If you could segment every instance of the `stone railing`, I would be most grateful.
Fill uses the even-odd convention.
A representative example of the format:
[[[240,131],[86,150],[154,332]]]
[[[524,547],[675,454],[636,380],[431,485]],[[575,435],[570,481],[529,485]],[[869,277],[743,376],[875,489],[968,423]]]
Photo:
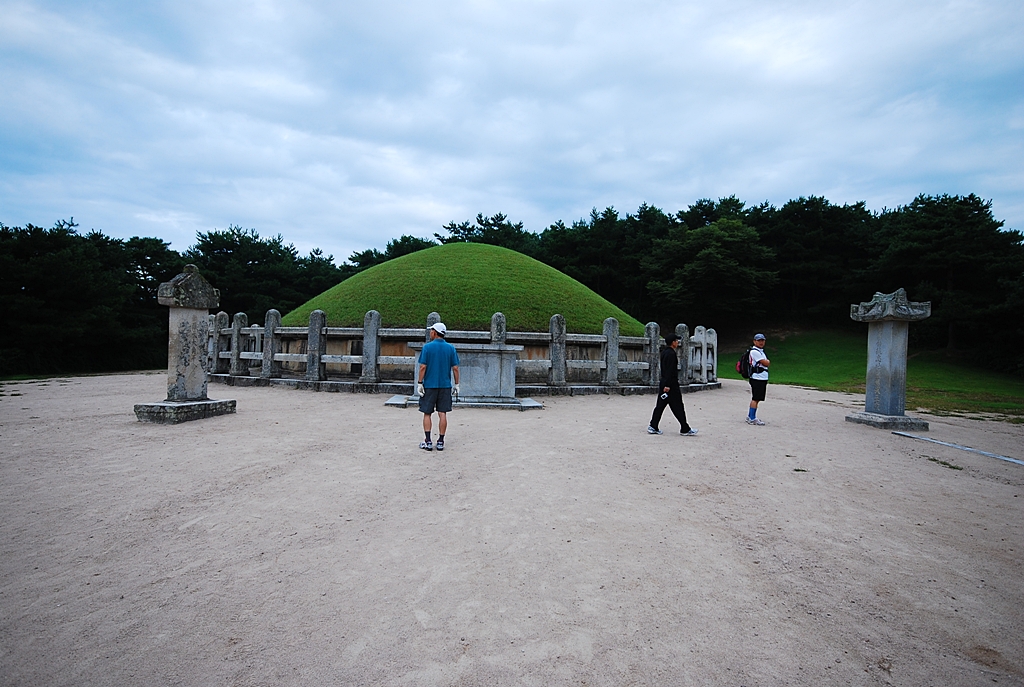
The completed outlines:
[[[282,384],[315,389],[398,393],[411,391],[417,353],[412,344],[428,341],[427,328],[441,317],[431,312],[424,328],[383,328],[378,311],[366,312],[363,327],[328,327],[322,310],[312,312],[307,327],[282,327],[279,311],[269,310],[264,325],[249,325],[245,313],[211,315],[208,359],[211,381],[240,385]],[[567,333],[565,318],[557,314],[551,317],[548,332],[506,331],[504,314],[494,313],[491,331],[448,330],[446,339],[458,348],[460,344],[509,344],[523,347],[517,354],[515,377],[517,389],[530,396],[601,392],[640,393],[653,390],[660,376],[660,329],[657,323],[647,323],[644,336],[620,336],[618,320],[605,319],[603,334]],[[681,339],[678,373],[682,389],[692,391],[717,385],[717,333],[698,325],[691,336],[687,325],[681,324],[674,329]]]

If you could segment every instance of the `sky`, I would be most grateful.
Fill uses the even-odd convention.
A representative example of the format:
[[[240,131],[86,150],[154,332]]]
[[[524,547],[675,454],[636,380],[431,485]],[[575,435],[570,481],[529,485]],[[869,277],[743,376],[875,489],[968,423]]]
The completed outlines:
[[[0,0],[0,223],[49,227],[62,218],[118,238],[157,236],[184,252],[199,233],[236,225],[293,243],[302,255],[317,246],[338,260],[406,234],[428,238],[448,223],[501,212],[533,231],[588,216],[592,208],[634,212],[643,202],[673,213],[702,198],[737,196],[749,205],[817,195],[839,204],[863,201],[874,211],[906,204],[919,194],[976,194],[993,202],[993,213],[1010,228],[1024,230],[1024,16],[1019,0],[957,1],[757,1],[457,0],[412,2],[240,1],[25,2]]]

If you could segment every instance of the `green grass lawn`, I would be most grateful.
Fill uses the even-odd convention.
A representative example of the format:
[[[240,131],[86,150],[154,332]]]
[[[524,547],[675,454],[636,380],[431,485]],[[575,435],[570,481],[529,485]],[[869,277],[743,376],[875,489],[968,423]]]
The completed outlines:
[[[968,365],[959,360],[951,360],[944,351],[911,351],[908,359],[907,382],[907,410],[922,410],[936,415],[965,414],[996,417],[1016,422],[1024,422],[1024,381],[1019,378]],[[769,336],[765,351],[772,363],[771,382],[804,386],[826,390],[864,394],[867,357],[867,331],[860,335],[841,332],[811,331],[781,336]],[[742,350],[731,350],[720,353],[719,373],[722,378],[742,379],[733,367]]]

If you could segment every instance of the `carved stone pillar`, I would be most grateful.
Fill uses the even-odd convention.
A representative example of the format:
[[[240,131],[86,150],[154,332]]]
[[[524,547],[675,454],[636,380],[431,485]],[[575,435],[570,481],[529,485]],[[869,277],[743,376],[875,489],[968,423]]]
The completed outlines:
[[[369,384],[377,384],[380,380],[378,358],[380,351],[380,340],[381,314],[375,310],[369,310],[364,317],[364,324],[362,373],[359,382]]]
[[[279,311],[274,308],[266,312],[261,365],[261,378],[277,378],[281,376],[281,364],[273,357],[280,352],[281,342],[280,336],[275,330],[281,326],[281,316]]]
[[[903,288],[891,294],[876,293],[870,302],[851,305],[851,320],[868,323],[868,351],[866,385],[865,411],[847,416],[845,420],[887,429],[905,429],[928,430],[928,422],[905,415],[907,348],[909,322],[926,319],[931,313],[931,302],[909,302]]]
[[[609,317],[604,320],[603,333],[606,340],[604,347],[604,359],[605,365],[602,376],[601,384],[607,386],[615,386],[619,384],[618,378],[619,348],[619,324],[617,318]]]
[[[186,265],[184,272],[158,287],[158,303],[170,307],[169,321],[167,398],[162,403],[136,404],[134,409],[139,421],[172,424],[235,412],[236,400],[210,400],[207,396],[207,374],[209,366],[208,346],[210,321],[209,309],[219,306],[219,291],[211,286],[199,273],[195,265]]]
[[[550,318],[549,327],[551,340],[549,350],[549,356],[551,364],[548,382],[549,386],[566,386],[566,325],[564,317],[560,314],[555,314]]]
[[[660,327],[658,323],[654,322],[649,322],[645,327],[644,361],[648,363],[648,368],[643,375],[643,383],[652,386],[656,386],[660,380]]]
[[[323,381],[326,377],[326,366],[321,360],[326,351],[326,336],[324,330],[326,326],[326,316],[324,311],[318,309],[310,312],[307,339],[307,361],[305,375],[305,380],[310,382]]]

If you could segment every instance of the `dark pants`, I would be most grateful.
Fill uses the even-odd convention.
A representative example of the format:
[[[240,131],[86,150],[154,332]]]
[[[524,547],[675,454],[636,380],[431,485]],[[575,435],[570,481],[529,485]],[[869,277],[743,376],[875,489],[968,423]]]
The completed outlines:
[[[656,406],[652,415],[650,426],[658,430],[665,407],[669,406],[681,427],[681,432],[689,432],[691,429],[687,422],[683,403],[679,387],[670,387],[667,393],[667,398],[662,398],[662,394],[659,394]]]
[[[766,389],[768,380],[748,379],[752,390],[752,401],[760,402],[765,400],[766,396]]]

